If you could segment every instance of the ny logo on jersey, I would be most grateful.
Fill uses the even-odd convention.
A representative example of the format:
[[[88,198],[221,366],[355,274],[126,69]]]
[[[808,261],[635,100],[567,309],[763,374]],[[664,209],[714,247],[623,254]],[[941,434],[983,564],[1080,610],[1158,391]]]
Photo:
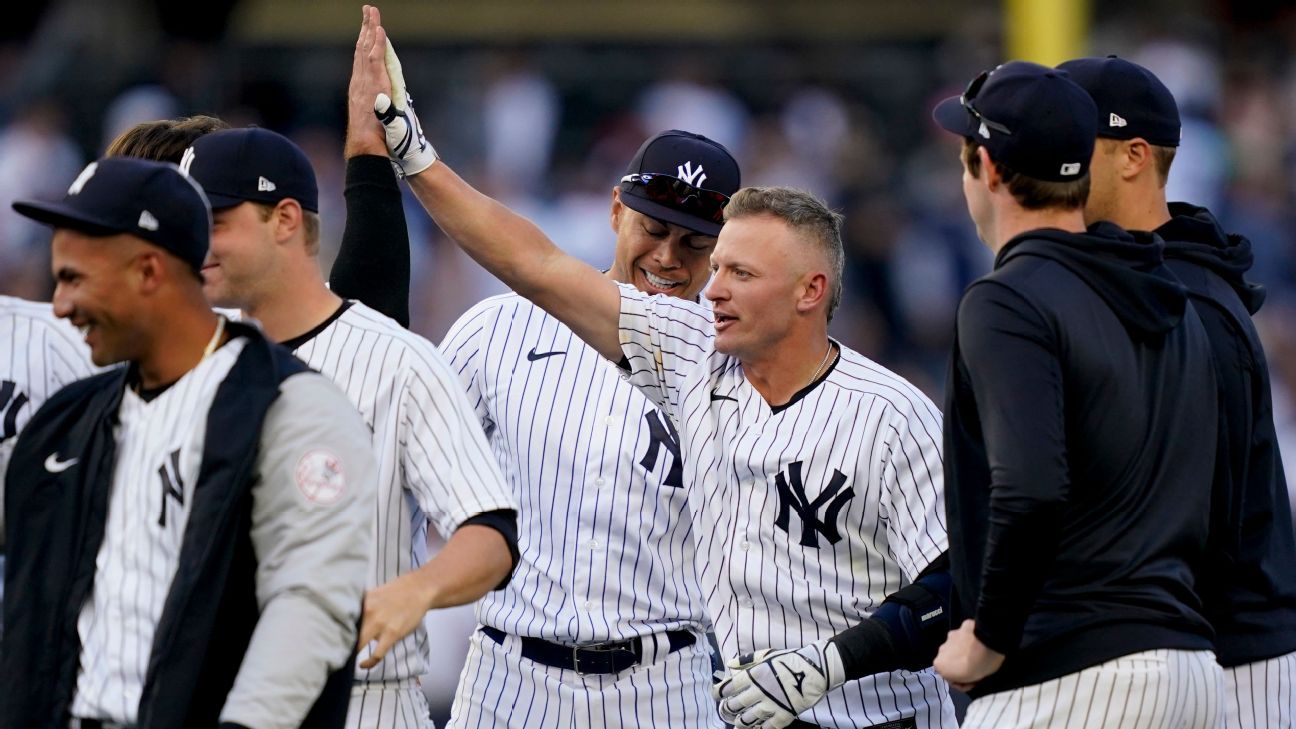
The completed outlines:
[[[157,469],[161,479],[162,494],[160,515],[158,521],[158,525],[165,528],[167,524],[167,509],[168,497],[174,498],[179,505],[184,506],[184,484],[180,476],[180,448],[170,452],[169,459]]]
[[[790,535],[789,526],[790,512],[795,511],[802,521],[800,544],[805,547],[820,548],[818,536],[822,535],[832,545],[842,540],[836,525],[839,514],[849,500],[855,496],[853,488],[842,489],[848,478],[838,470],[834,469],[832,478],[826,488],[812,501],[808,498],[802,479],[802,461],[788,463],[786,476],[781,472],[775,476],[779,505],[775,525]],[[827,507],[822,520],[818,516],[819,509]]]
[[[654,409],[644,414],[650,433],[650,440],[647,451],[639,464],[651,472],[656,468],[663,445],[674,458],[664,481],[664,486],[682,488],[682,461],[678,434],[670,420]]]
[[[3,415],[2,431],[0,429],[0,444],[17,434],[17,419],[19,411],[29,401],[26,394],[17,390],[17,383],[6,380],[0,383],[0,411]]]

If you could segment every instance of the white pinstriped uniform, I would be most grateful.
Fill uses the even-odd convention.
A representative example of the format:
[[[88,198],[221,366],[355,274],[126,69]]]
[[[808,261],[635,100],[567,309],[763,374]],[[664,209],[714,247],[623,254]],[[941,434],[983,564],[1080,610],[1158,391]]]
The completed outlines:
[[[340,312],[309,334],[285,343],[302,360],[335,382],[356,406],[372,431],[379,469],[378,498],[374,510],[376,538],[371,558],[368,587],[379,586],[420,567],[426,560],[426,540],[429,520],[447,538],[467,519],[480,513],[516,507],[456,376],[432,343],[361,303],[348,301]],[[348,727],[429,727],[427,706],[415,679],[427,670],[428,640],[422,624],[410,636],[395,645],[377,666],[368,670],[357,667]]]
[[[0,353],[0,493],[17,435],[45,401],[66,384],[93,374],[95,370],[89,359],[89,352],[79,332],[67,322],[54,316],[51,305],[46,302],[32,302],[8,296],[0,296],[0,341],[4,348]],[[0,549],[0,600],[3,596],[3,549]],[[0,499],[0,523],[3,519],[3,503]]]
[[[635,383],[674,420],[679,433],[701,561],[703,587],[725,657],[767,648],[795,648],[833,635],[867,618],[887,596],[908,583],[948,547],[944,518],[940,412],[915,387],[845,346],[838,361],[821,381],[775,412],[745,378],[738,359],[715,352],[713,317],[708,307],[643,293],[621,285],[621,339]],[[946,684],[930,669],[916,673],[899,671],[848,682],[799,718],[824,727],[866,727],[913,716],[919,729],[956,726]]]
[[[963,729],[1214,729],[1223,725],[1223,675],[1211,652],[1158,649],[1130,654],[1045,682],[978,698],[969,707]],[[1262,724],[1267,729],[1275,729],[1279,724]]]
[[[628,384],[621,372],[554,318],[514,293],[488,299],[468,311],[452,328],[441,345],[463,382],[509,483],[521,504],[519,531],[520,563],[508,588],[485,597],[478,607],[479,622],[510,634],[502,646],[479,632],[473,636],[452,714],[451,727],[681,727],[720,726],[709,692],[711,683],[710,652],[703,634],[709,625],[697,577],[692,527],[677,443],[668,424],[642,394]],[[663,642],[641,665],[620,674],[581,676],[521,659],[516,635],[571,645],[645,637],[649,646],[658,644],[653,635],[680,629],[694,631],[698,642],[669,655]]]
[[[175,575],[192,498],[202,461],[209,411],[218,388],[247,342],[238,337],[216,351],[149,403],[128,387],[122,397],[116,430],[117,450],[103,541],[96,557],[92,594],[80,611],[77,627],[82,646],[72,716],[103,719],[128,725],[135,723],[156,628]]]
[[[1224,688],[1223,699],[1225,718],[1223,726],[1227,729],[1296,729],[1296,652],[1269,659],[1224,669]]]

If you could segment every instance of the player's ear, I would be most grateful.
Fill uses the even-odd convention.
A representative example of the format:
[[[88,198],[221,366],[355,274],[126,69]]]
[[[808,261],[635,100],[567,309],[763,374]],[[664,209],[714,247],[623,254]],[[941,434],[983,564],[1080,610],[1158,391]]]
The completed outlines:
[[[1152,164],[1153,153],[1150,145],[1143,138],[1134,138],[1121,144],[1122,154],[1120,158],[1120,172],[1123,179],[1130,180],[1136,177]]]
[[[987,149],[983,146],[978,146],[977,153],[980,163],[981,174],[979,177],[988,188],[992,192],[996,191],[1001,183],[1002,179],[993,160],[990,157]]]
[[[272,212],[272,220],[274,224],[274,234],[276,243],[284,244],[292,241],[300,234],[304,234],[304,212],[297,200],[286,198],[276,204]]]
[[[145,295],[151,295],[159,290],[168,274],[163,258],[164,254],[158,250],[140,250],[130,261],[131,276],[138,288],[138,292]]]
[[[798,313],[806,313],[827,302],[829,293],[829,285],[828,276],[821,271],[812,271],[803,277],[796,305]]]
[[[610,221],[611,227],[614,233],[619,232],[620,222],[625,210],[625,206],[620,200],[620,187],[615,185],[612,189],[612,198],[610,214]]]

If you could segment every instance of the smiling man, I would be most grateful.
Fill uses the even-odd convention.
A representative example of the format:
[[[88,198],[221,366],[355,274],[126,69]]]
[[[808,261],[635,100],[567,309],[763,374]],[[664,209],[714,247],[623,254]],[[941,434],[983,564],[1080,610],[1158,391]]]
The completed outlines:
[[[560,339],[534,326],[545,315],[500,317],[479,326],[482,333],[511,328],[547,350],[563,347],[576,335],[609,362],[590,364],[611,369],[612,362],[667,419],[662,427],[684,462],[675,482],[684,489],[699,559],[701,585],[719,640],[734,670],[717,688],[722,718],[742,726],[955,727],[945,683],[926,667],[943,633],[948,580],[942,565],[945,552],[939,414],[927,398],[902,379],[827,337],[827,325],[840,301],[842,261],[841,218],[809,193],[783,188],[740,189],[728,202],[711,261],[714,275],[704,303],[654,293],[700,286],[705,273],[685,264],[673,247],[625,248],[613,275],[603,274],[562,252],[532,224],[469,186],[437,158],[421,134],[405,95],[397,108],[383,88],[374,108],[388,129],[389,153],[408,170],[407,182],[441,227],[476,260],[564,326]],[[699,149],[663,168],[631,170],[614,196],[614,223],[684,238],[661,209],[622,221],[617,206],[630,192],[701,217],[721,201],[697,171],[712,171]],[[640,488],[633,473],[610,473],[606,499],[632,499]],[[536,518],[549,523],[550,540],[567,528],[548,503]],[[598,539],[575,543],[591,551],[581,562],[605,569]],[[597,414],[600,392],[570,394]],[[583,703],[590,680],[564,690]],[[492,366],[528,368],[515,353]],[[371,62],[381,70],[384,43],[378,43]],[[539,459],[525,464],[536,471],[553,467]],[[501,652],[517,651],[517,642],[500,641]],[[580,448],[601,448],[601,433]],[[548,370],[578,364],[561,357]],[[641,715],[633,725],[648,726],[655,715]],[[656,565],[639,565],[631,575],[650,573]]]

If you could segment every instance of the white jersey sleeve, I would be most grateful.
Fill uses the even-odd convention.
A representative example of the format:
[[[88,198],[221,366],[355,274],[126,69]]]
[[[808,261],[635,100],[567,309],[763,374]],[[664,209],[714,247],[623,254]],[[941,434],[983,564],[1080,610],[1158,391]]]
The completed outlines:
[[[401,398],[401,454],[406,483],[421,508],[443,536],[447,537],[468,518],[486,512],[505,509],[517,511],[517,502],[506,485],[480,425],[476,420],[460,380],[429,343],[420,342],[421,346],[412,346],[409,354],[418,361],[409,369]]]
[[[893,419],[890,425],[890,449],[882,475],[882,485],[890,518],[886,522],[888,542],[907,580],[912,581],[937,557],[948,549],[944,501],[941,415],[931,400],[906,382],[907,398],[893,402]]]
[[[303,373],[284,380],[279,397],[265,416],[257,465],[258,483],[253,492],[252,542],[258,558],[257,597],[262,613],[219,720],[265,729],[298,727],[323,688],[328,675],[346,662],[355,644],[373,534],[372,508],[375,498],[377,471],[369,433],[358,412],[333,383],[317,373]]]
[[[627,284],[619,283],[621,299],[620,328],[621,346],[629,366],[630,380],[652,401],[675,420],[679,419],[685,397],[683,389],[687,374],[705,361],[713,351],[714,330],[713,315],[710,309],[699,304],[661,295],[650,296]]]

